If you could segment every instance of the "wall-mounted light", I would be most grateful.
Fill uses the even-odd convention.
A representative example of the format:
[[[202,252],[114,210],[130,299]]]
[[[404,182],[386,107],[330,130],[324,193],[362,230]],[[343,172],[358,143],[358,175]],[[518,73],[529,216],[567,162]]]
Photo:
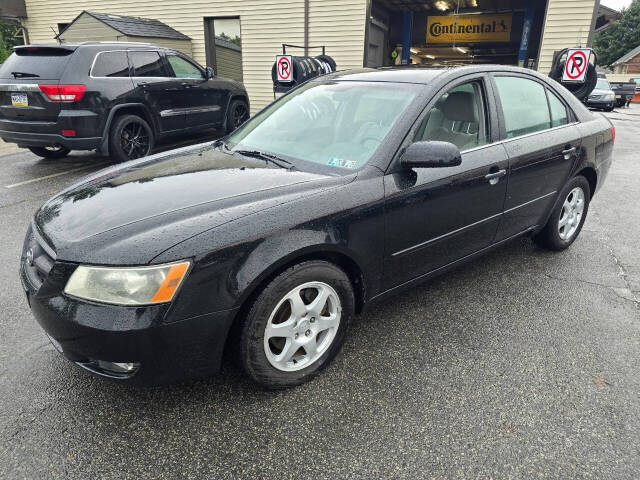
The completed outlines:
[[[428,54],[422,56],[425,58],[432,59],[433,59],[437,58],[436,57],[432,55]]]
[[[434,6],[438,9],[442,11],[445,11],[449,9],[450,7],[449,3],[447,1],[443,0],[436,0],[438,1],[434,2]]]
[[[413,48],[410,48],[410,52],[417,55],[419,52],[419,51]]]
[[[465,54],[467,53],[467,49],[466,51],[465,49],[460,47],[456,47],[457,50],[462,53]]]

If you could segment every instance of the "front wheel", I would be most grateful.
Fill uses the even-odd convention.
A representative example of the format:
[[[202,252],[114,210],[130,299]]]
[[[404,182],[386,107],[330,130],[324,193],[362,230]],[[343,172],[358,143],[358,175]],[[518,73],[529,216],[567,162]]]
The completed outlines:
[[[60,145],[51,145],[53,146],[39,147],[27,147],[31,152],[38,156],[49,159],[58,159],[66,157],[70,152],[71,150],[67,148]]]
[[[576,176],[564,188],[559,196],[560,200],[553,210],[545,227],[534,237],[534,241],[541,246],[553,250],[560,251],[569,247],[579,235],[587,215],[590,201],[590,185],[584,176]]]
[[[268,284],[254,302],[244,322],[240,335],[240,356],[244,369],[253,380],[268,388],[283,388],[298,385],[309,380],[331,361],[341,348],[349,322],[354,313],[354,295],[350,279],[340,268],[328,262],[315,260],[301,263],[286,270]]]
[[[144,157],[151,153],[154,143],[154,139],[153,132],[148,123],[142,118],[136,115],[124,115],[115,119],[109,133],[109,152],[111,157],[118,162],[122,162]]]

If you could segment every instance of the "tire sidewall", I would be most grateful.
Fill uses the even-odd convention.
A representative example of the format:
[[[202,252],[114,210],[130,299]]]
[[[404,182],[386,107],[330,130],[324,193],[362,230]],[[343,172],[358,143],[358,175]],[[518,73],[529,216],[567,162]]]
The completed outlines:
[[[60,149],[55,151],[47,150],[46,147],[28,147],[29,150],[36,155],[48,160],[60,159],[65,157],[69,154],[71,150],[65,147],[61,147]]]
[[[349,323],[354,313],[355,305],[354,293],[348,276],[337,266],[325,261],[307,261],[291,268],[278,275],[260,294],[250,309],[241,332],[240,345],[241,361],[246,372],[258,383],[268,388],[283,388],[300,384],[306,381],[323,369],[337,354],[341,349]],[[312,281],[318,281],[326,283],[334,288],[339,297],[342,309],[339,328],[330,346],[319,359],[307,367],[298,371],[288,372],[278,370],[269,363],[264,350],[264,332],[270,316],[277,305],[288,292],[300,285]]]
[[[154,136],[153,131],[148,123],[141,117],[131,114],[125,114],[115,119],[109,134],[109,152],[111,157],[118,162],[125,162],[131,160],[123,150],[121,146],[120,138],[122,133],[122,129],[129,123],[134,121],[140,123],[146,130],[149,136],[149,147],[148,151],[142,158],[151,154],[154,146]]]
[[[588,213],[591,198],[590,187],[588,182],[584,176],[577,176],[565,185],[558,198],[557,203],[548,221],[545,234],[547,241],[551,247],[557,250],[562,250],[567,248],[577,239],[580,234]],[[571,190],[579,186],[583,190],[585,201],[584,208],[580,222],[576,231],[570,239],[564,240],[559,236],[558,225],[564,202]]]

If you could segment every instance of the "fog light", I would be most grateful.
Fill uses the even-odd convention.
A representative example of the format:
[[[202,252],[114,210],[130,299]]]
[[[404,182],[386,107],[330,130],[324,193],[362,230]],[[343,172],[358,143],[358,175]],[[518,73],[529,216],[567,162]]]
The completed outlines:
[[[97,360],[97,365],[100,369],[111,372],[116,373],[132,373],[138,368],[139,364],[135,363],[114,362],[110,362],[101,360]]]

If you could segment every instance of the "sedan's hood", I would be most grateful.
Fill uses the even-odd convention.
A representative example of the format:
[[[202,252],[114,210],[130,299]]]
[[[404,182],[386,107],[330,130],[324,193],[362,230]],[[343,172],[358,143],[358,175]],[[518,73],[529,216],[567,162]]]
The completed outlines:
[[[287,170],[261,160],[231,155],[211,147],[202,147],[184,152],[152,157],[99,172],[68,188],[45,203],[36,214],[35,220],[37,227],[55,250],[59,259],[89,263],[118,264],[146,263],[162,251],[192,236],[243,216],[290,201],[309,190],[326,188],[336,183],[342,183],[339,178],[313,173]]]

